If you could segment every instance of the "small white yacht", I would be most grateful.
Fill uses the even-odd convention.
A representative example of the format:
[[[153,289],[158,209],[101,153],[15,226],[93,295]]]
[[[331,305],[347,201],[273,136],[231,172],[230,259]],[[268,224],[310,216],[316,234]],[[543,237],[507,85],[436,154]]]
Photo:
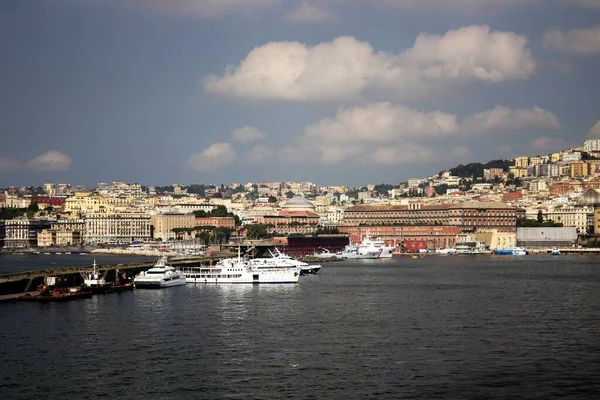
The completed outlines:
[[[435,250],[435,254],[444,255],[452,255],[456,254],[456,249],[454,248],[449,247],[447,248],[440,248]]]
[[[302,275],[315,274],[323,267],[318,264],[309,264],[305,262],[296,259],[290,256],[280,252],[276,247],[274,252],[269,251],[271,255],[274,259],[282,261],[284,263],[288,263],[292,265],[296,266],[300,268],[300,274]]]
[[[174,267],[167,265],[166,261],[166,257],[161,257],[154,267],[135,276],[133,283],[135,288],[160,288],[183,285],[186,285],[186,279],[183,273]]]

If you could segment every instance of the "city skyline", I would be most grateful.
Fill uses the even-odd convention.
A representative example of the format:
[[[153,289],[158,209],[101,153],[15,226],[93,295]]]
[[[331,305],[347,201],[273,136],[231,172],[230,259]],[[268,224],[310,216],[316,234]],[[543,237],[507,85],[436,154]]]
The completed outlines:
[[[547,153],[581,145],[586,138],[600,137],[600,95],[592,83],[600,66],[600,2],[580,0],[533,1],[529,0],[447,1],[376,0],[371,2],[335,0],[296,1],[254,0],[219,2],[204,0],[155,1],[53,0],[45,2],[13,2],[0,8],[0,31],[6,60],[0,66],[0,128],[3,132],[0,150],[0,187],[50,182],[94,185],[98,182],[122,181],[153,185],[271,181],[310,181],[325,185],[361,186],[370,183],[398,183],[412,177],[429,176],[458,164]]]

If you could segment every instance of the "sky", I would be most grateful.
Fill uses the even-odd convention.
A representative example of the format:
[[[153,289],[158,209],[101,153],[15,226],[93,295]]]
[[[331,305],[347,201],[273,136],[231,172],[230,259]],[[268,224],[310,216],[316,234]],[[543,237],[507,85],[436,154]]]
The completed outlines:
[[[99,182],[125,181],[149,185],[275,181],[308,181],[323,185],[358,185],[401,182],[412,177],[426,177],[460,164],[548,153],[582,145],[587,138],[600,137],[600,0],[0,0],[0,187],[64,182],[92,186]]]

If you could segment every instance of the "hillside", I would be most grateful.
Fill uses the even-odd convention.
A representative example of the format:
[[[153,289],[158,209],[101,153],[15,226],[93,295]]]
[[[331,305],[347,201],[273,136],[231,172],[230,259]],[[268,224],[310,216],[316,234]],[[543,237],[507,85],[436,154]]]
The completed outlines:
[[[508,171],[509,167],[511,164],[511,160],[493,160],[484,164],[480,163],[470,163],[465,165],[461,164],[453,168],[449,169],[452,175],[464,178],[469,178],[482,177],[484,169],[497,168],[501,168],[505,171]]]

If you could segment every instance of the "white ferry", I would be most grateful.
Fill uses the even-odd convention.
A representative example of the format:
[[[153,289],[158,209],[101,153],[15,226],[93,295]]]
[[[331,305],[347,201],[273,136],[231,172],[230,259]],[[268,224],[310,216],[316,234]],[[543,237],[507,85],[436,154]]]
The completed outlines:
[[[154,267],[135,276],[133,283],[135,288],[161,288],[182,285],[186,285],[186,278],[180,270],[166,264],[166,257],[161,257]]]
[[[238,250],[238,258],[223,259],[213,266],[207,266],[184,268],[182,271],[188,283],[223,284],[256,284],[297,283],[301,272],[301,267],[287,259],[275,258],[265,258],[245,259],[241,258]]]

